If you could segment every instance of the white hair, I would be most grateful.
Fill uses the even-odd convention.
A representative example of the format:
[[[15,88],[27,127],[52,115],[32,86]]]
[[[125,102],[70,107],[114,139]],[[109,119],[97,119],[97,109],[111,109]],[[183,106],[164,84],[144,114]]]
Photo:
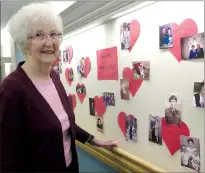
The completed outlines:
[[[38,24],[44,24],[42,25],[49,24],[54,24],[61,33],[63,33],[63,24],[62,20],[60,16],[55,14],[54,12],[48,4],[34,3],[23,7],[9,20],[8,25],[8,30],[10,34],[17,46],[24,55],[26,55],[28,50],[27,45],[27,39],[30,33],[31,35],[32,33],[32,27]]]

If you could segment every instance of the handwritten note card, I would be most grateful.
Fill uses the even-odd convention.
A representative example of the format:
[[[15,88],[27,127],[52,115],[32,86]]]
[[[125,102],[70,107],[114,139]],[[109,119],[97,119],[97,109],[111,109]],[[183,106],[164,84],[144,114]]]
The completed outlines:
[[[117,47],[110,47],[112,48],[108,48],[100,50],[99,50],[95,53],[97,53],[97,70],[98,80],[118,80],[118,60],[117,51]]]

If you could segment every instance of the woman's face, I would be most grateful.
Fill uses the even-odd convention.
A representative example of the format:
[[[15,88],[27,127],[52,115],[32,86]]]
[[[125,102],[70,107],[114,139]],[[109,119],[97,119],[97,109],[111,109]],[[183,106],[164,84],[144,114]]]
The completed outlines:
[[[58,31],[56,26],[54,25],[42,24],[41,22],[41,25],[36,25],[33,27],[33,31],[31,35],[34,38],[28,39],[28,43],[29,57],[33,60],[38,62],[42,64],[52,64],[53,61],[57,58],[59,54],[60,40],[58,36],[58,35],[60,32]],[[50,37],[52,36],[53,38]],[[55,40],[54,38],[55,35]]]
[[[189,141],[188,145],[189,145],[190,148],[193,148],[194,146],[192,142],[193,141]]]

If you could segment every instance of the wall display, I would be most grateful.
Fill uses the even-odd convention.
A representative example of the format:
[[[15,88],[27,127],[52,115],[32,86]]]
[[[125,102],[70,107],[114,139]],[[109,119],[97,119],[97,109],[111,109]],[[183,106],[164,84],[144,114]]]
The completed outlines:
[[[203,33],[192,35],[194,36],[184,37],[186,38],[181,38],[181,52],[182,56],[181,54],[183,60],[188,60],[195,59],[204,58],[204,31]]]
[[[89,98],[89,105],[90,115],[95,116],[95,111],[94,98]]]
[[[195,82],[194,84],[193,103],[193,107],[204,107],[204,82]]]
[[[134,19],[134,21],[133,19],[130,23],[128,22],[123,22],[120,27],[120,38],[121,46],[121,50],[127,50],[131,51],[134,45],[138,39],[138,38],[140,34],[140,25],[138,21]]]
[[[80,74],[81,77],[83,77],[87,78],[90,71],[91,65],[90,58],[89,57],[83,58],[85,57],[81,58],[77,64],[77,73]]]
[[[181,101],[180,94],[178,94],[172,93],[174,94],[170,94],[169,93],[168,98],[165,102],[165,117],[167,124],[174,124],[180,127],[181,123],[181,103],[182,105]]]
[[[132,62],[133,69],[132,67],[133,74],[133,78],[137,80],[139,79],[148,80],[149,80],[150,76],[150,62],[148,61],[134,61],[136,62]]]
[[[125,79],[129,80],[129,91],[133,97],[134,97],[137,92],[142,84],[143,82],[143,80],[139,79],[140,80],[136,80],[133,78],[134,74],[132,70],[128,67],[125,67],[123,70],[123,75],[122,73],[123,79]]]
[[[181,154],[181,166],[183,166],[191,169],[197,172],[200,172],[200,142],[198,138],[184,136],[180,136]]]
[[[97,123],[97,131],[102,132],[102,134],[104,130],[104,126],[103,117],[101,116],[96,116],[97,121],[96,125]]]
[[[86,89],[84,84],[77,84],[76,88],[76,92],[79,99],[81,103],[83,103],[84,99],[86,96]]]
[[[70,46],[66,48],[63,52],[63,62],[68,62],[70,64],[73,57],[73,50],[72,46]]]
[[[59,50],[59,55],[54,61],[52,65],[52,69],[56,71],[59,75],[62,74],[62,61],[61,54],[61,50]]]
[[[103,97],[103,103],[104,103],[108,106],[115,106],[115,98],[114,93],[104,92],[102,93]]]
[[[75,94],[70,94],[69,93],[68,98],[72,104],[73,110],[74,111],[76,107],[76,98]]]
[[[98,80],[118,80],[118,60],[117,47],[110,47],[112,48],[108,48],[96,51],[97,55],[97,76]]]
[[[70,86],[71,86],[71,85],[73,81],[74,76],[73,69],[71,68],[66,68],[65,72],[65,76],[67,81]]]
[[[164,48],[173,47],[173,35],[172,24],[165,24],[167,25],[160,26],[159,29],[159,43],[160,43],[159,45],[161,49]]]
[[[103,96],[97,97],[99,96],[95,96],[94,99],[94,103],[96,115],[100,115],[103,116],[106,110],[106,105],[103,101]]]
[[[174,35],[173,39],[173,43],[174,47],[170,48],[167,49],[174,55],[178,62],[180,62],[182,58],[180,57],[182,56],[181,51],[181,43],[180,39],[186,37],[188,37],[194,35],[198,33],[198,28],[196,22],[192,19],[186,19],[179,25],[176,23],[172,23],[173,31]],[[190,26],[192,27],[189,27]]]
[[[157,116],[149,115],[149,141],[162,145],[162,128],[161,117]]]
[[[129,100],[129,94],[130,96],[129,91],[129,80],[125,79],[120,79],[120,87],[121,99],[125,100]]]

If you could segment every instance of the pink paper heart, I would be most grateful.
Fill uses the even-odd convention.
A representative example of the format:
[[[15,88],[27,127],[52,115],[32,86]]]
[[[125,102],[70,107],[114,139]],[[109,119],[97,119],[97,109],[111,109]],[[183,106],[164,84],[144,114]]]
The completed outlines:
[[[102,97],[95,96],[94,99],[95,110],[97,114],[97,115],[102,116],[103,116],[106,110],[106,105],[103,101],[103,97],[101,96]]]
[[[74,80],[70,80],[69,77],[69,72],[74,69],[70,68],[66,68],[65,72],[65,76],[67,81],[70,87],[72,83],[73,81]]]
[[[181,125],[180,127],[174,124],[167,124],[167,123],[165,118],[162,118],[162,137],[168,149],[172,156],[175,152],[180,149],[180,136],[182,135],[186,136],[190,136],[190,132],[188,126],[182,121],[181,120]]]
[[[73,112],[76,107],[76,103],[77,105],[76,101],[76,97],[75,94],[69,94],[70,98],[71,96],[72,98]]]
[[[73,57],[73,48],[74,47],[70,46],[66,48],[67,53],[69,57],[68,62],[70,64]]]
[[[85,78],[87,78],[88,74],[89,74],[91,65],[90,59],[91,58],[87,57],[84,59],[85,71]]]
[[[123,70],[123,79],[129,79],[129,90],[132,96],[134,97],[136,93],[139,89],[141,85],[143,82],[143,80],[139,79],[141,80],[137,80],[133,79],[133,72],[129,67],[125,67]]]
[[[86,96],[86,93],[77,93],[77,95],[81,103],[83,103],[84,100]],[[86,86],[83,84],[77,84],[77,86]]]
[[[181,60],[181,42],[180,40],[181,38],[191,36],[198,33],[198,28],[196,22],[192,19],[186,19],[179,25],[175,23],[172,23],[173,34],[173,47],[167,49],[174,55],[178,62],[182,61]]]

